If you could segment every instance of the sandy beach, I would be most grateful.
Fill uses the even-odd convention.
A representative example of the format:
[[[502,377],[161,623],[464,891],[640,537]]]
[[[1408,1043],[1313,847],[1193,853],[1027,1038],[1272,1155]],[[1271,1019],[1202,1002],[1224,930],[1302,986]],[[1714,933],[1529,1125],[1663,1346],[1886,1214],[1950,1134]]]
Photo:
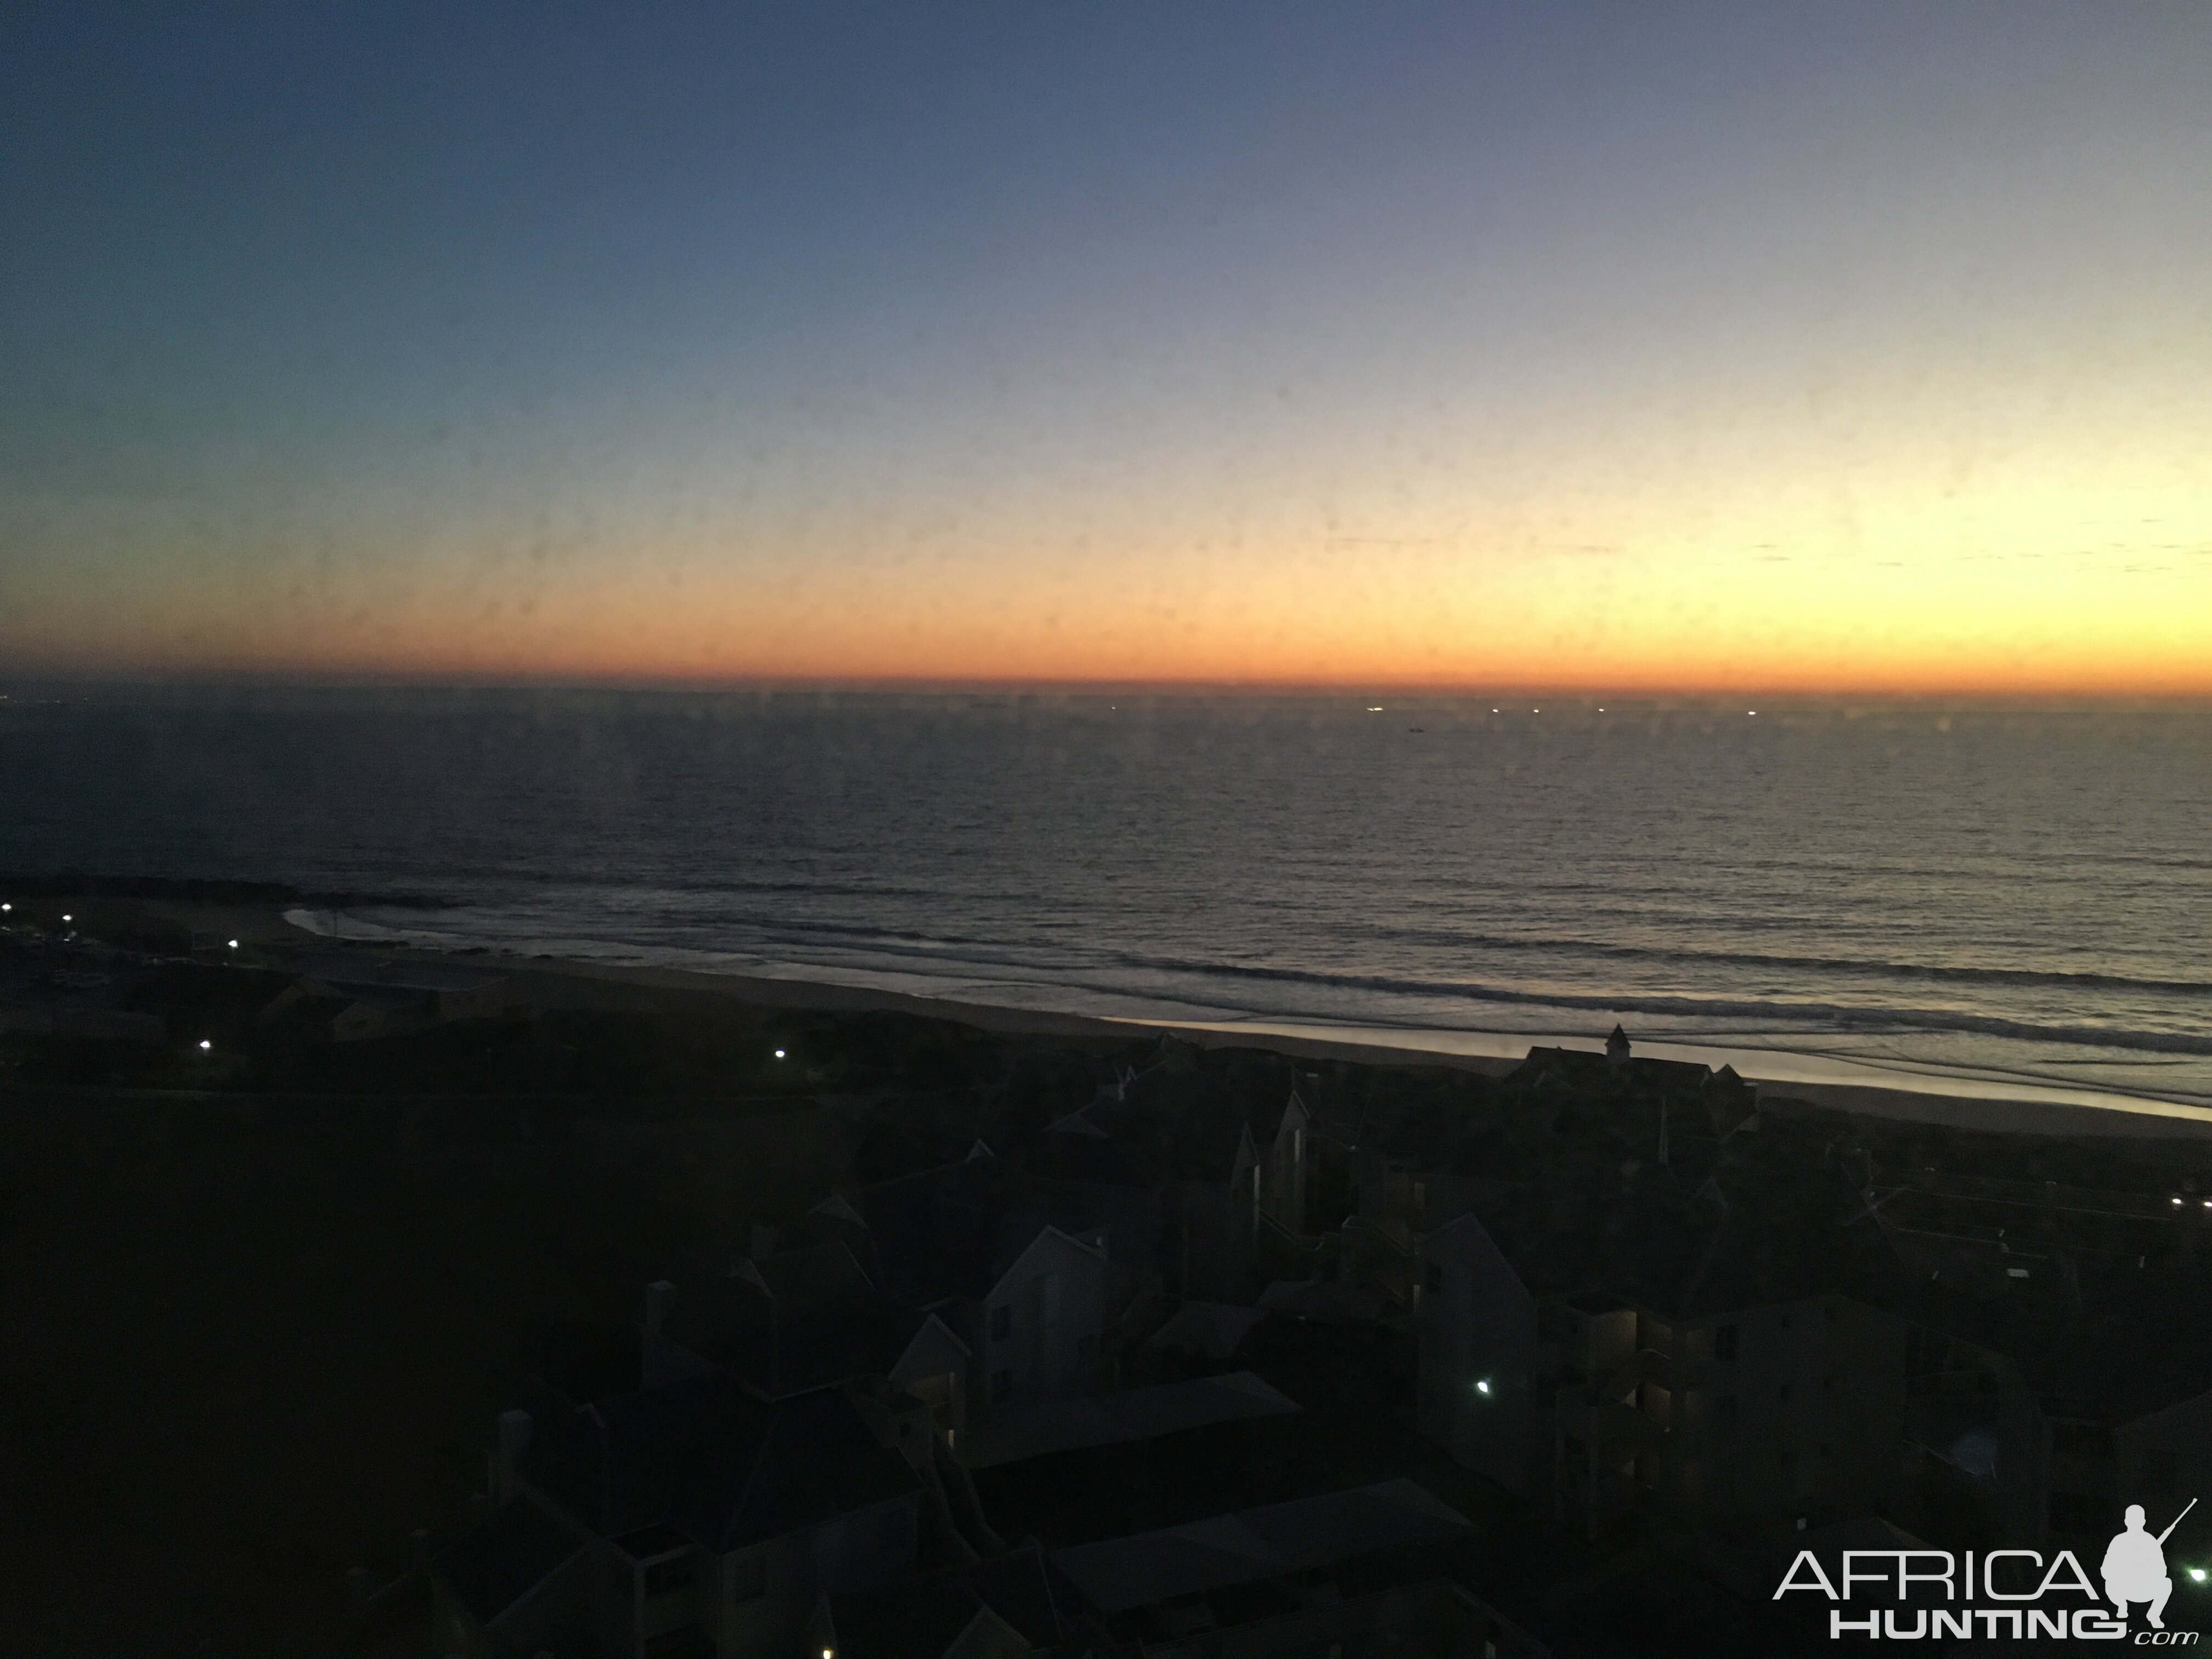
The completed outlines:
[[[1087,1016],[799,978],[618,963],[483,950],[442,951],[387,941],[342,939],[314,930],[299,908],[95,896],[30,903],[27,914],[53,922],[66,910],[86,933],[238,940],[239,958],[279,969],[337,951],[371,963],[428,962],[506,975],[532,1005],[561,1007],[632,1007],[668,992],[724,998],[757,1007],[833,1012],[890,1011],[955,1021],[997,1033],[1124,1041],[1134,1032],[1164,1029],[1203,1047],[1255,1047],[1294,1056],[1380,1065],[1443,1066],[1497,1076],[1510,1070],[1534,1043],[1601,1049],[1602,1031],[1581,1039],[1509,1034],[1295,1030],[1260,1023],[1200,1023]],[[1849,1064],[1784,1052],[1704,1049],[1644,1042],[1638,1053],[1735,1066],[1776,1110],[1795,1102],[1837,1111],[1966,1129],[2041,1135],[2212,1137],[2212,1111],[2173,1103],[2054,1088],[2008,1088],[1986,1079],[1934,1078],[1909,1087],[1856,1080]]]

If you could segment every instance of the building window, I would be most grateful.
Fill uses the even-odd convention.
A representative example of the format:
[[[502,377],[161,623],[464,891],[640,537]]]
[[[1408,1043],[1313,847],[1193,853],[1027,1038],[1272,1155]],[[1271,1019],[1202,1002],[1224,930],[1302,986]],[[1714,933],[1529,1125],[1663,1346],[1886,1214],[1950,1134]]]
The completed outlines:
[[[1717,1360],[1733,1361],[1737,1358],[1737,1328],[1732,1325],[1723,1325],[1715,1328],[1713,1334],[1713,1354]]]
[[[1003,1304],[991,1309],[989,1318],[989,1335],[993,1340],[1005,1340],[1011,1335],[1012,1313],[1011,1304]]]
[[[690,1585],[696,1577],[697,1558],[690,1556],[680,1556],[654,1563],[644,1568],[643,1591],[648,1599],[677,1592]]]
[[[1002,1369],[993,1372],[990,1376],[988,1395],[990,1403],[995,1405],[1006,1403],[1011,1397],[1012,1388],[1012,1374],[1011,1370]]]
[[[737,1558],[732,1564],[732,1597],[734,1601],[741,1603],[758,1599],[765,1594],[765,1555],[757,1553]]]

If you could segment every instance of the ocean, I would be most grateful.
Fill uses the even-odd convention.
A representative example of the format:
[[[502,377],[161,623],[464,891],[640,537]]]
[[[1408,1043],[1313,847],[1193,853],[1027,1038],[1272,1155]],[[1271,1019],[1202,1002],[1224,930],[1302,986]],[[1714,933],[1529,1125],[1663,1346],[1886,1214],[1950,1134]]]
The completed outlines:
[[[2039,1097],[2123,1097],[2212,1107],[2212,713],[2180,709],[2027,709],[1902,704],[1647,704],[1337,696],[1212,698],[486,691],[17,692],[0,702],[0,869],[274,879],[318,890],[440,895],[451,908],[319,908],[298,919],[323,932],[860,984],[997,1004],[1508,1054],[1539,1040],[1595,1045],[1618,1020],[1645,1051],[1729,1058],[1753,1073]]]

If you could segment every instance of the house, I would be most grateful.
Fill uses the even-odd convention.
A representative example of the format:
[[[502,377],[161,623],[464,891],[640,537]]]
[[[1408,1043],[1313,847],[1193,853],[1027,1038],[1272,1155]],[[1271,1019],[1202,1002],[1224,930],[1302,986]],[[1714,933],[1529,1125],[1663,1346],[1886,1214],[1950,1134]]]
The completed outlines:
[[[1701,1558],[1761,1551],[1775,1535],[1881,1510],[1894,1496],[1903,1449],[1905,1322],[1889,1310],[1904,1282],[1895,1258],[1835,1171],[1767,1136],[1765,1146],[1685,1193],[1670,1168],[1632,1163],[1605,1172],[1588,1169],[1575,1185],[1487,1203],[1446,1224],[1424,1240],[1417,1417],[1422,1431],[1473,1468],[1591,1536],[1633,1516],[1692,1538]]]
[[[2017,1250],[2002,1280],[1978,1279],[1978,1293],[1964,1292],[1937,1279],[1922,1280],[1902,1310],[1912,1322],[1907,1341],[1909,1474],[1899,1517],[1916,1532],[1946,1547],[2102,1547],[2130,1502],[2172,1516],[2189,1498],[2212,1490],[2212,1344],[2201,1322],[2174,1312],[2202,1303],[2203,1283],[2191,1269],[2146,1258],[2069,1258]]]
[[[1309,1248],[1322,1234],[1340,1225],[1351,1207],[1353,1182],[1352,1159],[1358,1143],[1357,1126],[1320,1109],[1321,1080],[1316,1073],[1301,1073],[1265,1140],[1256,1178],[1258,1213],[1287,1246]]]
[[[1727,1065],[1717,1071],[1701,1063],[1632,1057],[1626,1035],[1616,1026],[1604,1054],[1554,1047],[1532,1047],[1522,1063],[1504,1080],[1507,1090],[1523,1097],[1572,1097],[1620,1105],[1638,1104],[1659,1110],[1661,1124],[1678,1127],[1693,1124],[1699,1132],[1717,1137],[1757,1125],[1759,1091]]]
[[[912,1392],[933,1407],[939,1427],[956,1432],[964,1426],[965,1379],[972,1352],[935,1315],[917,1310],[878,1289],[844,1243],[833,1241],[799,1249],[726,1261],[709,1254],[694,1255],[674,1278],[649,1288],[644,1334],[645,1380],[659,1383],[710,1369],[726,1376],[758,1398],[772,1401],[879,1376]]]
[[[908,1459],[884,1445],[845,1391],[827,1389],[771,1405],[719,1375],[702,1375],[611,1399],[580,1404],[540,1384],[529,1408],[503,1414],[493,1466],[494,1514],[433,1563],[435,1633],[447,1652],[509,1659],[550,1651],[582,1659],[749,1659],[794,1653],[819,1596],[896,1582],[914,1573],[921,1483]]]
[[[948,1362],[940,1386],[963,1401],[958,1413],[965,1423],[1097,1392],[1103,1375],[1102,1344],[1113,1287],[1105,1217],[1021,1172],[979,1143],[969,1157],[954,1164],[836,1195],[817,1206],[793,1231],[795,1240],[842,1244],[887,1296],[914,1314],[932,1316],[950,1340],[937,1347]],[[940,1384],[909,1377],[908,1386],[927,1390]]]
[[[1109,1213],[1145,1216],[1149,1226],[1149,1261],[1139,1265],[1142,1284],[1175,1296],[1233,1297],[1245,1289],[1256,1234],[1258,1147],[1246,1115],[1219,1096],[1190,1090],[1183,1075],[1137,1077],[1102,1089],[1097,1098],[1052,1122],[1019,1154],[1024,1170]]]

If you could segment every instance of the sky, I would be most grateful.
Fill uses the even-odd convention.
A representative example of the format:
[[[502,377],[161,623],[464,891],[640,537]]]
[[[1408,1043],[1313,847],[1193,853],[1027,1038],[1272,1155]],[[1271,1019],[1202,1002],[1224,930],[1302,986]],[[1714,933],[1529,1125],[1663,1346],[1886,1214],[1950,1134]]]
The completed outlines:
[[[2212,695],[2212,8],[2188,3],[1474,3],[640,5],[17,5],[0,24],[0,674],[597,682],[1044,682]]]

